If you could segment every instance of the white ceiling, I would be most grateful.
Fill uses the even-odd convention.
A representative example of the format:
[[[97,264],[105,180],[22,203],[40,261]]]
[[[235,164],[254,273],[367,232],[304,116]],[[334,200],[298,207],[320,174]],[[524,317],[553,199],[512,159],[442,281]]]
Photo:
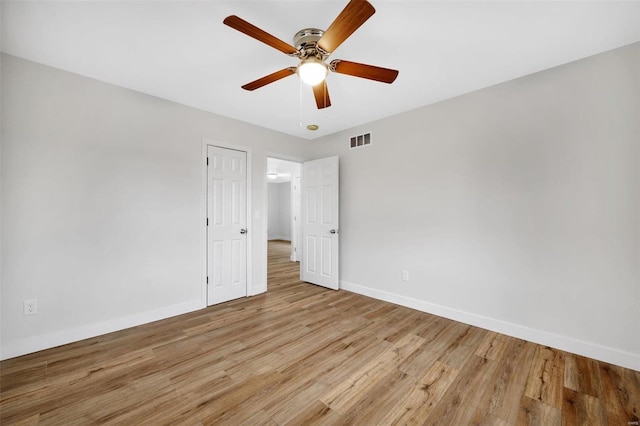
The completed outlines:
[[[370,0],[378,12],[329,57],[398,69],[400,73],[396,82],[390,85],[332,73],[327,79],[333,106],[320,111],[316,109],[310,88],[302,85],[297,76],[292,76],[251,92],[241,90],[241,85],[275,71],[296,64],[296,60],[222,24],[224,17],[235,14],[289,43],[296,32],[305,27],[326,28],[348,2],[343,1],[43,1],[2,1],[2,50],[7,53],[187,105],[300,137],[311,139],[605,51],[640,40],[640,1],[619,2],[613,1],[436,1]],[[305,128],[310,123],[317,123],[321,129],[313,133]]]

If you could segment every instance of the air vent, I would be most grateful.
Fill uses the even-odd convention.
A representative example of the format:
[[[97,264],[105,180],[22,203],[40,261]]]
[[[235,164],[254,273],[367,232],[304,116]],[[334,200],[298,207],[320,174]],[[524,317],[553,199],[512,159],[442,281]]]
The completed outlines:
[[[351,149],[355,148],[359,148],[363,146],[366,146],[371,144],[371,137],[370,133],[365,133],[367,134],[358,135],[350,138],[350,147]]]

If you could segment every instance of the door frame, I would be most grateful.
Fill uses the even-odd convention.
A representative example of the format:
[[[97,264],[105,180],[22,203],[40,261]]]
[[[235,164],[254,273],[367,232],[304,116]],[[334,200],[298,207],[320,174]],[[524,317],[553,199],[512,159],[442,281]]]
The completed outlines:
[[[253,295],[253,277],[252,270],[253,266],[252,259],[253,234],[254,232],[251,211],[252,189],[252,157],[251,148],[245,146],[212,140],[207,138],[202,138],[202,145],[201,161],[202,177],[201,216],[201,250],[202,254],[201,261],[201,299],[203,308],[207,308],[207,271],[208,255],[207,232],[207,199],[208,195],[207,180],[207,150],[208,146],[212,146],[244,152],[246,153],[246,171],[247,175],[246,188],[246,222],[248,231],[247,246],[247,259],[246,270],[247,274],[246,287],[246,292],[247,296]]]
[[[267,151],[264,156],[263,163],[263,171],[262,175],[263,189],[263,204],[262,208],[264,221],[264,271],[263,271],[265,279],[265,291],[268,291],[268,243],[267,220],[266,222],[268,211],[268,179],[266,175],[268,158],[272,158],[277,159],[299,163],[301,164],[308,160],[305,160],[301,158],[273,152]]]

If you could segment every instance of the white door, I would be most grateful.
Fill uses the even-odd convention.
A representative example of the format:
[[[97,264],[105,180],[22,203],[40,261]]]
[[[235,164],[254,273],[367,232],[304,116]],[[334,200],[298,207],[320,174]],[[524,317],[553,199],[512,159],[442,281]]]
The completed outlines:
[[[207,153],[207,292],[208,306],[242,297],[247,295],[247,209],[246,205],[247,177],[246,152],[212,146],[207,146]]]
[[[301,280],[337,290],[339,286],[338,275],[338,262],[339,236],[338,232],[339,208],[339,160],[337,156],[303,163],[302,180],[302,245]]]

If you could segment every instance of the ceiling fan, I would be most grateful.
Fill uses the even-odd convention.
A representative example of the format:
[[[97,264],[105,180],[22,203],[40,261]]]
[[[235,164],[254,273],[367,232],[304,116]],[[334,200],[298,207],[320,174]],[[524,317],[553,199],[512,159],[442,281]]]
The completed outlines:
[[[224,19],[223,23],[290,56],[300,58],[300,63],[295,67],[288,67],[246,84],[241,88],[251,91],[297,73],[302,81],[312,87],[318,110],[331,106],[326,80],[329,71],[391,84],[399,74],[397,70],[385,68],[337,59],[333,60],[328,64],[325,62],[332,52],[376,12],[374,8],[367,0],[351,0],[329,27],[326,31],[315,28],[306,28],[297,32],[293,39],[295,47],[281,40],[235,15],[231,15]]]

